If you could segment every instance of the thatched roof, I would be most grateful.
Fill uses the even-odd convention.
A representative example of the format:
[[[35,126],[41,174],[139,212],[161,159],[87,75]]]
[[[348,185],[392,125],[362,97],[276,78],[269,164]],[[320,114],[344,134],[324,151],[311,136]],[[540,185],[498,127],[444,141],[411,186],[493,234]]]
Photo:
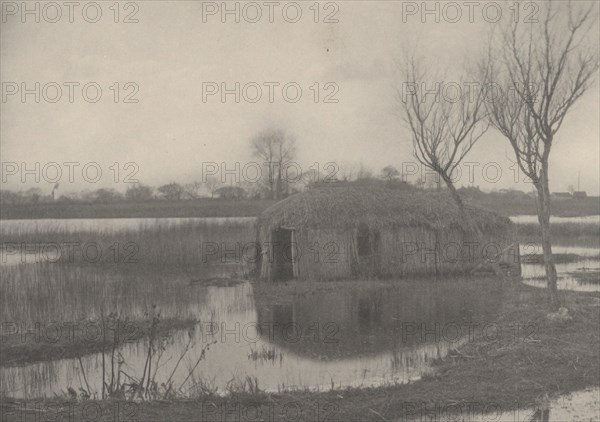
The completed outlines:
[[[343,185],[338,186],[314,188],[291,196],[266,209],[259,217],[258,226],[277,227],[281,226],[299,228],[348,228],[365,225],[371,228],[414,226],[442,229],[454,226],[466,229],[458,208],[450,196],[446,193],[394,188],[380,185],[370,186]],[[482,230],[502,230],[511,224],[509,219],[488,211],[467,206],[466,211]]]

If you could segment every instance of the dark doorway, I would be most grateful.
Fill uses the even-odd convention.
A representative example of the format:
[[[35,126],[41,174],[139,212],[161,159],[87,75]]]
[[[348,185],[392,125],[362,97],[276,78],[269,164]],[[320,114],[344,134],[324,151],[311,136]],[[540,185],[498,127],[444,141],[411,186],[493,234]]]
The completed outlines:
[[[357,261],[358,266],[354,270],[355,274],[366,275],[377,275],[379,271],[380,247],[381,240],[379,231],[373,230],[362,224],[358,229],[356,241],[358,262]]]
[[[357,251],[359,257],[368,257],[379,254],[380,235],[378,231],[371,231],[368,227],[364,226],[360,226],[358,230],[357,241]]]
[[[294,252],[292,243],[293,231],[288,229],[279,228],[273,231],[273,254],[274,258],[273,263],[273,280],[284,281],[294,278]]]

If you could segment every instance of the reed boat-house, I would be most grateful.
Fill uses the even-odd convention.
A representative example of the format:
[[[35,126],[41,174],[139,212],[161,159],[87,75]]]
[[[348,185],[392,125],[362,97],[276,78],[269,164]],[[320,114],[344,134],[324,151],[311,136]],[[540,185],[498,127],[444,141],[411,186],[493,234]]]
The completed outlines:
[[[435,276],[466,273],[482,266],[482,262],[491,261],[501,263],[510,274],[520,273],[519,250],[515,238],[514,224],[507,218],[486,210],[465,206],[466,219],[447,193],[421,191],[405,187],[346,185],[318,187],[291,196],[266,209],[259,217],[257,223],[257,242],[260,248],[260,257],[257,261],[257,272],[261,279],[271,281],[297,279],[337,279],[353,277],[380,277]],[[472,224],[477,226],[479,233],[475,234]]]

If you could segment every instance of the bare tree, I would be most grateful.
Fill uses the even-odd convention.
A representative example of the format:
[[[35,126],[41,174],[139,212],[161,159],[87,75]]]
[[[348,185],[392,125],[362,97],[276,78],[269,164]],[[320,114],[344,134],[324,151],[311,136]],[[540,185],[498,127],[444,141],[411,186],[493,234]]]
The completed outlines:
[[[211,194],[211,198],[214,198],[214,195],[219,188],[220,188],[222,184],[218,177],[210,176],[205,179],[204,183],[209,193]]]
[[[492,43],[486,67],[491,68],[492,78],[501,89],[500,93],[496,92],[492,101],[486,101],[490,123],[508,139],[514,151],[519,168],[532,181],[537,193],[538,220],[541,228],[543,250],[550,303],[556,309],[559,305],[556,269],[552,253],[550,225],[551,203],[549,183],[549,158],[555,137],[567,114],[575,103],[592,85],[594,75],[598,69],[598,53],[594,49],[585,47],[588,33],[596,20],[592,12],[596,7],[593,3],[589,7],[573,6],[572,2],[555,7],[554,2],[548,1],[545,5],[545,15],[543,21],[529,24],[514,22],[504,28],[497,43]]]
[[[277,199],[281,198],[283,190],[287,188],[287,181],[284,177],[286,166],[295,156],[296,152],[295,139],[284,131],[280,129],[267,129],[251,139],[251,146],[253,155],[262,160],[267,169],[267,179],[266,181],[267,189],[271,198]]]
[[[309,168],[301,173],[301,177],[299,181],[299,189],[307,189],[312,187],[319,183],[320,179],[318,170]]]
[[[383,168],[381,172],[381,176],[380,176],[383,180],[387,181],[387,183],[391,185],[395,179],[396,180],[400,175],[400,173],[394,166],[388,165]]]
[[[487,130],[488,126],[485,121],[484,90],[476,87],[466,81],[453,82],[454,90],[459,89],[458,95],[454,92],[450,94],[442,84],[442,78],[433,78],[415,58],[408,58],[402,70],[402,87],[397,91],[403,119],[410,131],[413,145],[413,152],[417,160],[424,166],[436,172],[445,183],[463,216],[465,216],[463,202],[455,187],[453,178],[457,168],[476,143]]]
[[[160,186],[157,190],[166,200],[173,201],[177,201],[181,200],[182,196],[185,191],[183,186],[177,183],[173,182],[168,184]]]
[[[135,183],[137,184],[129,185],[125,194],[125,198],[129,201],[147,201],[153,199],[153,188],[149,186],[139,183]]]
[[[337,166],[336,173],[333,177],[337,180],[346,181],[351,181],[355,180],[357,171],[360,163],[354,162],[343,162]]]
[[[360,163],[357,171],[355,180],[358,181],[368,181],[373,179],[374,178],[372,170],[366,166],[364,164]]]
[[[109,203],[121,201],[123,199],[123,195],[115,190],[111,188],[100,188],[93,192],[94,200],[95,202],[104,203]]]
[[[329,172],[324,178],[324,180],[329,181],[338,180],[347,182],[358,181],[366,181],[374,178],[372,170],[363,163],[354,161],[355,162],[344,162],[336,166],[334,172]]]
[[[202,185],[200,182],[192,182],[188,183],[183,186],[184,192],[188,199],[198,199],[200,195],[200,192]]]

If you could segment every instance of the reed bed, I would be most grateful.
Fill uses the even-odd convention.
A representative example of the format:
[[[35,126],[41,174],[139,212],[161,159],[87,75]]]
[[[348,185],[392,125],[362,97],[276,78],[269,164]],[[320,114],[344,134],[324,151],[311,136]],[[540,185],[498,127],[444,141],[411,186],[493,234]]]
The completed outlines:
[[[24,255],[29,255],[29,259],[44,261],[75,263],[108,264],[127,264],[138,263],[150,266],[201,266],[216,263],[246,262],[253,259],[255,235],[253,223],[246,221],[236,221],[216,223],[204,220],[191,220],[179,224],[161,223],[125,230],[69,230],[64,227],[47,226],[42,229],[36,228],[32,230],[14,230],[2,229],[3,260],[17,254],[24,262]]]
[[[166,327],[180,327],[197,320],[207,301],[207,280],[218,278],[245,278],[248,274],[248,267],[239,245],[254,243],[254,228],[251,221],[219,221],[191,220],[174,224],[167,222],[137,227],[128,230],[92,229],[73,230],[73,226],[46,225],[43,229],[14,226],[21,229],[10,231],[3,225],[2,264],[0,268],[0,318],[3,323],[2,340],[10,339],[13,344],[17,332],[16,345],[21,347],[20,334],[30,332],[24,339],[34,352],[38,349],[39,336],[59,334],[64,338],[71,328],[81,335],[88,326],[93,335],[103,315],[115,314],[124,320],[134,324],[130,328],[140,334],[149,311],[155,309],[159,311]],[[48,260],[42,245],[79,245]],[[49,345],[43,338],[42,345]],[[94,246],[86,250],[84,245]]]
[[[141,266],[116,268],[73,266],[50,264],[9,266],[0,268],[0,317],[2,321],[28,324],[58,322],[90,321],[99,319],[102,313],[116,312],[131,320],[142,320],[145,313],[155,305],[161,310],[164,318],[188,319],[196,317],[198,307],[202,306],[204,299],[201,289],[190,285],[190,278],[202,274],[197,270],[190,273],[176,273],[151,269],[144,270]]]

